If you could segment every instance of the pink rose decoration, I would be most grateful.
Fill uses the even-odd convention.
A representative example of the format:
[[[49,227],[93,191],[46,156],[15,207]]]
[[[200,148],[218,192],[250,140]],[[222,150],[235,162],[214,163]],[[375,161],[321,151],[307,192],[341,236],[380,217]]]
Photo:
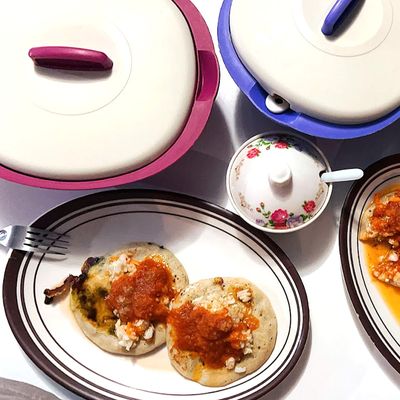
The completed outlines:
[[[307,213],[311,213],[315,210],[316,204],[313,200],[305,202],[304,201],[303,208]]]
[[[254,149],[249,150],[247,154],[247,157],[251,159],[252,158],[256,157],[260,154],[260,150],[256,148],[252,148]]]
[[[275,227],[280,228],[278,227],[282,227],[286,225],[286,222],[289,216],[288,212],[285,210],[280,209],[276,210],[272,213],[270,218],[274,223]]]
[[[276,142],[274,146],[275,146],[275,148],[285,149],[289,148],[289,144],[287,142],[283,141],[280,141]]]

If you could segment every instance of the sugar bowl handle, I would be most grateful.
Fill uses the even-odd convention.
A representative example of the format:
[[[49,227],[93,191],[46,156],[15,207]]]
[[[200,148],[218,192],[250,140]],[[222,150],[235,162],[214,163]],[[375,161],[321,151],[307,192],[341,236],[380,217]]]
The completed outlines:
[[[104,71],[111,70],[113,66],[112,60],[104,53],[99,51],[88,49],[63,46],[44,46],[31,48],[28,53],[29,56],[33,61],[36,66],[47,68],[80,71]]]
[[[277,162],[273,169],[270,171],[269,176],[269,181],[271,185],[278,187],[286,186],[291,182],[292,178],[292,172],[290,168],[286,163],[282,162]]]
[[[324,21],[323,25],[321,29],[322,33],[327,36],[334,34],[335,28],[339,25],[338,23],[343,17],[344,19],[345,13],[350,9],[350,5],[354,4],[357,0],[337,0],[329,12]]]

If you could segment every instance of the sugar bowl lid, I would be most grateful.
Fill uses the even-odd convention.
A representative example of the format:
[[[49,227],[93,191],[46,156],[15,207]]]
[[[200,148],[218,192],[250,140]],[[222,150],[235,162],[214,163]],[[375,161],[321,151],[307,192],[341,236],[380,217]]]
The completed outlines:
[[[333,186],[324,182],[319,178],[322,173],[331,169],[325,157],[315,145],[307,140],[296,135],[280,133],[277,134],[261,134],[250,139],[241,146],[232,158],[228,168],[226,180],[228,194],[233,206],[242,218],[255,227],[268,232],[292,232],[308,225],[320,215],[328,203]]]
[[[197,83],[197,59],[190,26],[173,0],[131,1],[75,0],[56,2],[50,0],[11,2],[3,11],[0,33],[3,38],[2,53],[5,57],[0,66],[0,81],[2,104],[0,111],[0,130],[3,134],[0,149],[0,163],[12,170],[41,178],[61,180],[84,180],[106,178],[132,171],[149,164],[165,152],[179,137],[191,112]]]
[[[230,29],[233,44],[239,57],[251,74],[268,93],[284,99],[286,108],[290,105],[291,109],[326,122],[341,124],[360,124],[374,121],[389,114],[400,106],[400,82],[398,75],[400,68],[400,53],[397,48],[400,35],[400,2],[391,0],[297,0],[287,1],[265,0],[233,0],[230,15]],[[283,112],[281,105],[277,110],[270,107],[271,101],[265,105],[272,112]]]

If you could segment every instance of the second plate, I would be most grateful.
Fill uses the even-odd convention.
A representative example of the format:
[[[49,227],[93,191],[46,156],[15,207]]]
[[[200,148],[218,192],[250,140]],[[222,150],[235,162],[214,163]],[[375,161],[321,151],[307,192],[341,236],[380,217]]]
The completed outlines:
[[[365,170],[363,179],[355,183],[349,193],[343,206],[340,227],[339,240],[343,274],[349,295],[360,320],[366,331],[381,353],[400,374],[400,288],[389,287],[372,277],[369,270],[367,255],[359,238],[361,216],[373,199],[374,195],[394,185],[400,186],[400,155],[395,155],[383,159],[372,165]],[[390,299],[385,298],[390,290]]]

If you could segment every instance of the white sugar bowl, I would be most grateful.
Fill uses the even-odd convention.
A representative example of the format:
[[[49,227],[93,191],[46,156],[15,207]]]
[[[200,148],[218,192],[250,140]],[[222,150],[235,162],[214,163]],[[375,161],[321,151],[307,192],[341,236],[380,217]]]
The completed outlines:
[[[250,139],[241,146],[232,158],[228,168],[226,181],[229,198],[238,214],[251,225],[266,232],[277,233],[284,233],[296,231],[307,226],[317,219],[327,205],[332,191],[332,184],[324,182],[320,177],[324,172],[331,171],[330,165],[321,151],[311,142],[297,135],[284,133],[275,134],[261,134]]]

